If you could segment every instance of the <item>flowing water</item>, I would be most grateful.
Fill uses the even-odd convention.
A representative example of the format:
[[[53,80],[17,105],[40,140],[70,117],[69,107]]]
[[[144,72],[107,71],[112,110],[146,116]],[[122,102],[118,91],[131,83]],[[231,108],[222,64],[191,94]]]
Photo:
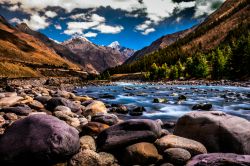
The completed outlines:
[[[87,95],[102,101],[108,104],[118,104],[142,106],[146,108],[146,112],[144,112],[142,116],[138,117],[131,117],[127,114],[124,118],[145,118],[154,119],[175,120],[177,119],[186,113],[192,111],[192,106],[196,104],[203,103],[211,103],[213,106],[212,110],[217,110],[226,112],[226,113],[242,117],[246,119],[250,120],[250,88],[243,87],[223,86],[207,86],[203,85],[199,86],[183,85],[160,85],[142,84],[128,83],[118,82],[111,86],[89,86],[77,89],[78,95]],[[153,103],[154,98],[165,98],[169,101],[166,103]],[[178,101],[178,95],[185,95],[188,99],[185,101]],[[103,97],[109,95],[108,98],[101,98]]]

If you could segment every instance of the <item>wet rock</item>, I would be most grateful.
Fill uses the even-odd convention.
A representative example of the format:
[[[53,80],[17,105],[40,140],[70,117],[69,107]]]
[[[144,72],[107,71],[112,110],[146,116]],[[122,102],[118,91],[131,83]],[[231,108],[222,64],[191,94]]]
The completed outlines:
[[[43,165],[55,163],[61,160],[66,160],[78,151],[80,147],[79,138],[77,130],[71,127],[64,122],[52,116],[46,115],[33,115],[25,118],[21,120],[16,121],[6,130],[4,135],[0,139],[0,163],[4,165],[10,164],[17,165]]]
[[[203,154],[196,156],[189,161],[186,166],[196,166],[200,165],[205,166],[246,166],[250,165],[250,155],[240,155],[229,153],[211,153],[209,154]]]
[[[93,116],[99,114],[103,114],[107,113],[107,109],[104,103],[100,101],[93,101],[92,103],[88,105],[83,113],[84,116]]]
[[[87,149],[91,150],[96,151],[96,145],[95,141],[93,137],[88,135],[84,135],[86,136],[82,136],[80,139],[80,144],[82,149]]]
[[[16,121],[18,119],[17,115],[13,113],[7,113],[2,117],[5,117],[3,118],[7,120]]]
[[[125,151],[123,157],[123,163],[126,165],[148,165],[156,163],[159,159],[163,159],[162,158],[161,154],[160,156],[156,148],[153,144],[145,142],[141,142],[141,143],[134,144],[129,146],[125,148]]]
[[[54,96],[59,97],[68,98],[66,99],[71,99],[75,97],[75,95],[73,93],[65,91],[58,90],[54,95]]]
[[[129,110],[129,114],[132,116],[139,116],[143,115],[143,112],[147,110],[143,107],[134,107],[136,108],[132,108]]]
[[[178,98],[178,100],[187,100],[187,97],[184,95],[180,95]]]
[[[191,157],[191,155],[187,150],[179,148],[170,148],[165,150],[163,156],[165,161],[178,165],[185,165],[185,164]]]
[[[67,99],[60,97],[54,97],[48,101],[47,104],[47,109],[53,112],[56,107],[59,106],[65,106],[70,108],[72,112],[77,113],[81,112],[81,108],[80,105],[77,104]]]
[[[115,99],[115,96],[110,94],[103,94],[98,97],[102,98],[111,99]]]
[[[25,116],[29,115],[30,112],[31,114],[32,110],[29,106],[25,105],[21,105],[19,106],[13,107],[9,107],[3,108],[0,110],[1,112],[10,113],[14,113],[18,115]]]
[[[112,107],[115,109],[111,109],[112,111],[110,112],[115,112],[121,114],[127,114],[129,112],[128,108],[124,105],[119,105],[116,107]]]
[[[100,133],[97,138],[97,143],[98,147],[100,150],[104,150],[119,149],[119,148],[128,146],[136,143],[143,142],[153,142],[158,138],[160,137],[161,133],[161,127],[159,124],[152,120],[147,120],[141,119],[139,120],[128,120],[124,122],[114,125]]]
[[[185,149],[190,152],[192,156],[199,154],[207,153],[207,151],[205,147],[200,143],[196,141],[181,137],[173,135],[168,135],[158,139],[155,143],[157,148],[160,152],[164,152],[166,149],[171,148],[180,148]]]
[[[0,107],[2,107],[11,106],[15,104],[19,101],[23,99],[22,97],[18,96],[12,96],[10,97],[5,97],[0,99]]]
[[[119,121],[119,119],[116,115],[112,114],[105,114],[101,115],[96,115],[91,118],[91,121],[96,122],[98,122],[106,124],[110,126],[111,126],[118,123]]]
[[[250,122],[242,118],[226,114],[222,112],[218,111],[209,111],[211,112],[203,111],[196,111],[188,113],[179,119],[175,128],[174,134],[187,138],[189,138],[200,142],[205,145],[209,152],[219,152],[243,154],[250,154],[250,146],[249,142],[250,138]]]
[[[29,103],[29,107],[36,110],[44,109],[44,105],[40,102],[36,100],[33,100],[33,101]]]
[[[212,104],[208,103],[203,103],[205,104],[197,104],[192,107],[192,110],[207,110],[207,111],[211,109],[212,108]]]
[[[45,104],[53,97],[49,96],[38,96],[34,98],[36,99],[34,100],[36,100],[42,103],[43,104]]]
[[[104,130],[110,127],[108,126],[110,125],[102,124],[104,123],[94,122],[90,122],[85,125],[81,126],[82,131],[80,135],[88,135],[95,136],[102,132]]]
[[[153,103],[166,103],[167,101],[167,99],[163,98],[155,98],[153,101]]]

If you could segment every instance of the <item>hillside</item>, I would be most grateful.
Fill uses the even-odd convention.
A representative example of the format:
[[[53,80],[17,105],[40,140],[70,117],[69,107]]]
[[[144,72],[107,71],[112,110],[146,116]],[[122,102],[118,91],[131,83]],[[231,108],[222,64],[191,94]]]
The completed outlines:
[[[156,72],[161,71],[161,77],[166,74],[166,78],[174,78],[176,79],[183,76],[200,78],[209,77],[215,78],[232,77],[247,78],[249,74],[247,67],[249,65],[250,61],[248,57],[249,44],[249,40],[250,6],[247,0],[233,1],[235,0],[227,0],[219,9],[212,14],[201,24],[190,33],[181,39],[178,40],[169,46],[154,52],[128,62],[121,66],[109,70],[109,74],[122,73],[146,72],[152,69]],[[151,78],[156,80],[156,77]],[[198,71],[193,71],[197,69]]]
[[[192,28],[182,31],[167,35],[164,36],[160,38],[153,42],[152,43],[151,45],[144,48],[134,53],[134,55],[129,58],[126,62],[128,64],[140,58],[141,57],[154,52],[160,49],[167,48],[165,47],[169,46],[174,43],[178,40],[184,37],[193,31],[196,27],[192,27]]]
[[[1,16],[0,19],[0,64],[1,68],[0,75],[2,77],[28,77],[41,76],[43,75],[39,72],[39,68],[55,68],[79,70],[78,66],[64,59],[58,55],[50,48],[49,48],[42,42],[38,39],[32,36],[27,34],[20,31],[16,28],[12,26]]]

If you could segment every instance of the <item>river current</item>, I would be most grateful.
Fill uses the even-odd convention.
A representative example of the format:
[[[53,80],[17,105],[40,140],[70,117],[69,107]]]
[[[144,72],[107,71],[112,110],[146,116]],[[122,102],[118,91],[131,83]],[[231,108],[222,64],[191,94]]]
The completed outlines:
[[[128,118],[146,118],[151,119],[176,120],[183,115],[188,112],[193,111],[192,109],[193,105],[201,103],[210,103],[213,105],[212,110],[216,110],[225,112],[229,114],[238,116],[250,120],[250,88],[244,87],[222,86],[210,86],[202,85],[198,86],[184,85],[159,85],[143,84],[131,83],[117,82],[113,85],[109,86],[88,86],[77,89],[78,95],[87,95],[94,98],[102,101],[107,104],[118,104],[142,106],[146,109],[142,116],[138,117],[132,117],[128,115],[123,115],[123,117]],[[162,98],[167,99],[167,103],[155,103],[152,101],[156,98]],[[179,101],[178,98],[180,95],[185,95],[188,99],[185,101]]]

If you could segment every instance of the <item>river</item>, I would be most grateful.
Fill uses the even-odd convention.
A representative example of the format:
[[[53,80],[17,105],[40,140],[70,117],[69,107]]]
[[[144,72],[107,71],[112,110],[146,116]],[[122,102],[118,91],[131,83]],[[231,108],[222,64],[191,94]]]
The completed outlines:
[[[102,101],[107,104],[118,104],[142,106],[146,109],[142,116],[138,117],[132,117],[128,115],[121,115],[125,118],[146,118],[151,119],[176,120],[183,115],[188,112],[193,111],[192,109],[193,105],[201,103],[210,103],[213,105],[212,110],[218,110],[250,120],[250,87],[217,86],[210,86],[202,85],[198,86],[184,85],[163,85],[141,84],[133,83],[117,82],[113,85],[109,86],[89,86],[78,88],[77,91],[78,95],[87,95],[91,97]],[[167,103],[155,103],[152,101],[156,98],[163,98],[167,99]],[[178,96],[183,95],[187,97],[187,101],[178,101]]]

